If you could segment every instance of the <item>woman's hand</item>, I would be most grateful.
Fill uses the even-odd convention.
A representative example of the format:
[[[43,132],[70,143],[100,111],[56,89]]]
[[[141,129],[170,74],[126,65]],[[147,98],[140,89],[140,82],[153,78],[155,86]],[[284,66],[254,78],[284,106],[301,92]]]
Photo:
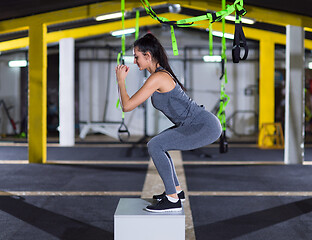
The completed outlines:
[[[116,73],[117,82],[120,83],[124,83],[127,75],[129,71],[129,67],[125,65],[117,65],[115,69]]]

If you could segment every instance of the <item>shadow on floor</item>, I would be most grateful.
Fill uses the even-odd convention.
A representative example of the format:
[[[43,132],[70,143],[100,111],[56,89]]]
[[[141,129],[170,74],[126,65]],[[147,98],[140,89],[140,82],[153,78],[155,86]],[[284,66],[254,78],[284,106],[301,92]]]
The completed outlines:
[[[77,220],[40,208],[25,202],[22,198],[18,199],[13,197],[0,197],[0,210],[5,212],[27,223],[60,239],[72,240],[85,239],[103,239],[108,240],[113,239],[113,233],[104,230],[99,228]],[[35,235],[33,239],[37,239]]]
[[[307,213],[312,212],[312,199],[310,198],[291,203],[260,211],[255,212],[225,220],[201,226],[195,227],[196,237],[200,239],[227,240],[236,238],[265,228],[276,224],[284,222],[291,219]]]

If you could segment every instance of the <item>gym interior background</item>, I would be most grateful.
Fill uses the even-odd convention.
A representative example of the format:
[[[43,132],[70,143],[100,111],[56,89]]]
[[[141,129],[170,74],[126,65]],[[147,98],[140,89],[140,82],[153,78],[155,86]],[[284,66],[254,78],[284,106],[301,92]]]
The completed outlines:
[[[121,37],[110,34],[122,27],[120,18],[103,21],[95,21],[96,16],[120,11],[120,1],[46,1],[42,3],[29,0],[18,0],[1,4],[0,29],[0,135],[1,186],[0,191],[0,239],[114,239],[114,212],[121,197],[148,197],[163,190],[146,150],[146,142],[153,136],[172,125],[162,114],[154,109],[149,100],[133,111],[125,114],[125,123],[131,135],[122,143],[118,138],[118,132],[121,122],[121,111],[116,106],[118,94],[114,71],[121,48]],[[312,24],[311,5],[308,0],[292,2],[276,1],[245,0],[246,18],[253,20],[254,24],[243,24],[249,50],[248,59],[233,64],[231,52],[233,41],[231,36],[226,40],[227,76],[226,92],[231,99],[226,107],[228,151],[220,154],[218,142],[199,150],[173,153],[179,176],[188,195],[184,208],[186,212],[186,239],[310,239],[312,232],[311,228],[312,194],[310,188],[312,153]],[[159,23],[146,14],[140,1],[126,1],[126,28],[135,28],[135,11],[140,11],[139,36],[149,32],[154,34],[166,48],[172,69],[185,86],[190,97],[210,111],[217,114],[220,102],[220,77],[222,73],[220,62],[204,62],[203,57],[210,54],[208,24],[187,28],[175,28],[180,55],[174,56],[172,50],[170,27]],[[60,144],[59,131],[60,87],[60,40],[67,38],[74,38],[74,125],[75,137],[73,146]],[[221,10],[221,0],[191,1],[150,1],[157,14],[176,20]],[[125,62],[131,68],[126,84],[130,95],[140,88],[149,74],[139,70],[133,63],[133,52],[132,45],[136,36],[132,33],[126,36]],[[301,28],[305,37],[295,36],[294,41],[304,42],[302,65],[294,69],[288,60],[287,32],[289,25]],[[294,122],[302,122],[299,137],[290,140],[284,131],[298,125],[287,124],[287,107]],[[221,37],[214,35],[213,40],[213,55],[221,55]],[[287,144],[295,145],[300,154],[297,159],[288,159]],[[293,84],[302,86],[301,91],[293,93],[285,88],[288,78]],[[287,104],[287,93],[290,98],[302,98],[301,105]],[[15,60],[26,60],[26,66],[12,67],[9,63]],[[226,33],[234,34],[234,23],[226,20]],[[211,25],[215,31],[222,31],[222,24],[218,22]],[[291,79],[291,73],[299,70],[302,78]],[[291,115],[294,109],[301,109],[298,115]]]

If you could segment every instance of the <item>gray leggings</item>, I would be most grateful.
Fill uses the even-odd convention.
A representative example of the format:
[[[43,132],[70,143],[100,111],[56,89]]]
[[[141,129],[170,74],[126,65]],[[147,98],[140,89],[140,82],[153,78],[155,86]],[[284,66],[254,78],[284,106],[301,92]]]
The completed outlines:
[[[147,144],[149,153],[152,158],[158,172],[164,183],[166,194],[173,194],[177,192],[175,186],[179,186],[179,184],[172,159],[168,153],[171,150],[191,150],[205,146],[214,142],[220,137],[222,129],[219,119],[208,111],[204,110],[198,114],[194,120],[189,123],[185,123],[179,126],[174,126],[165,130],[151,139]]]

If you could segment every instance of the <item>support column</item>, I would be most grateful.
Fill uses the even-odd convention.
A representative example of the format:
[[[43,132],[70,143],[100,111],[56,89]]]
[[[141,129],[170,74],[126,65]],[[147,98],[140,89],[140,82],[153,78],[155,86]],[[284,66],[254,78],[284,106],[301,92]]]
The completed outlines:
[[[47,49],[46,40],[47,28],[45,24],[39,23],[33,23],[29,28],[29,89],[28,119],[28,145],[29,163],[46,163],[46,152],[47,130]]]
[[[285,109],[285,141],[284,160],[285,164],[302,164],[304,159],[304,31],[302,27],[288,25],[286,28],[286,74]]]
[[[259,69],[259,127],[259,131],[261,128],[263,123],[274,123],[275,119],[275,87],[274,83],[275,77],[274,78],[275,72],[275,45],[272,39],[268,38],[264,38],[260,40],[259,65],[260,63]],[[260,130],[258,138],[258,146],[261,147],[267,146],[266,147],[272,146],[274,144],[269,139],[265,142],[262,141],[263,135]],[[271,131],[274,132],[274,127]]]
[[[74,95],[74,38],[68,38],[60,40],[59,45],[59,108],[59,141],[61,146],[74,146],[75,142],[75,111],[74,106],[75,102]]]

